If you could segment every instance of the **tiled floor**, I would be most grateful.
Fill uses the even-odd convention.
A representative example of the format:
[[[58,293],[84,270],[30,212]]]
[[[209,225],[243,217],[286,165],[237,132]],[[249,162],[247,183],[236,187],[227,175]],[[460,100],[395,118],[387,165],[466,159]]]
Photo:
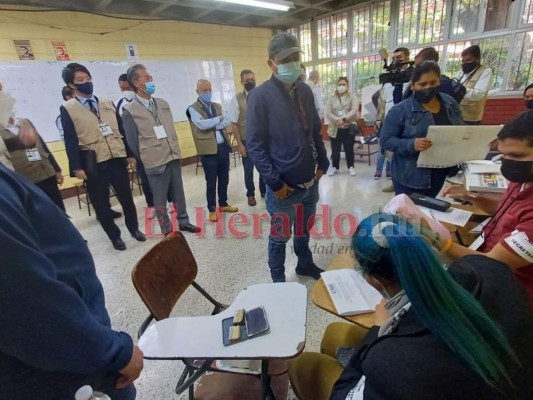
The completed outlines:
[[[123,218],[117,220],[128,248],[124,253],[114,250],[94,216],[88,217],[86,208],[78,210],[77,200],[73,198],[66,201],[67,209],[77,227],[88,242],[96,263],[97,272],[105,290],[107,307],[115,329],[125,331],[136,338],[137,330],[148,313],[131,284],[131,270],[136,261],[160,239],[152,238],[143,243],[137,242],[128,235]],[[239,239],[232,237],[226,229],[226,237],[215,237],[214,224],[206,223],[205,228],[206,234],[202,239],[186,232],[186,237],[198,263],[199,271],[197,281],[218,300],[229,304],[237,293],[249,285],[270,281],[267,259],[268,224],[262,223],[262,238],[247,237]],[[350,245],[350,239],[340,237],[335,233],[334,218],[341,213],[350,213],[358,217],[369,214],[391,198],[392,194],[382,193],[381,189],[391,183],[384,178],[378,181],[373,180],[375,157],[370,168],[365,158],[356,157],[357,176],[351,178],[342,159],[341,170],[335,177],[324,176],[320,183],[320,205],[329,205],[331,236],[313,239],[310,243],[315,255],[315,264],[324,268],[338,252]],[[139,400],[186,399],[186,394],[179,397],[174,394],[174,387],[181,370],[181,362],[163,361],[145,361],[145,368],[137,384]],[[192,222],[196,220],[195,207],[203,207],[205,203],[205,181],[201,168],[195,176],[195,165],[182,169],[189,214]],[[264,201],[258,197],[257,207],[249,207],[246,201],[242,165],[239,161],[234,168],[233,159],[230,174],[229,203],[239,207],[241,212],[249,214],[266,212]],[[317,351],[322,334],[327,324],[338,319],[313,305],[309,301],[306,351]],[[203,315],[210,312],[209,305],[202,301],[200,295],[191,290],[185,293],[174,311],[174,315]],[[286,264],[287,280],[302,282],[309,290],[315,282],[311,279],[298,277],[295,273],[296,257],[288,249]],[[143,221],[144,198],[135,189],[135,196],[140,221]],[[344,232],[349,231],[349,226],[344,223]],[[114,209],[120,210],[113,199]]]

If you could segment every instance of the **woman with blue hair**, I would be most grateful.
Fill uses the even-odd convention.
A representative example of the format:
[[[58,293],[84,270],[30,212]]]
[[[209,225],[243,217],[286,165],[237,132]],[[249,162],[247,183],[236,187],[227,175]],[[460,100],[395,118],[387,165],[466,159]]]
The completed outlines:
[[[388,214],[374,214],[361,222],[353,238],[354,252],[366,281],[383,294],[384,299],[376,309],[374,327],[367,331],[359,326],[343,323],[331,324],[326,330],[320,353],[304,353],[290,363],[289,376],[297,398],[308,400],[407,399],[463,400],[533,399],[533,344],[531,340],[533,329],[533,311],[521,286],[507,266],[497,261],[481,256],[468,256],[444,268],[429,244],[424,228],[413,225],[402,217]],[[348,349],[339,346],[347,344],[355,347]]]

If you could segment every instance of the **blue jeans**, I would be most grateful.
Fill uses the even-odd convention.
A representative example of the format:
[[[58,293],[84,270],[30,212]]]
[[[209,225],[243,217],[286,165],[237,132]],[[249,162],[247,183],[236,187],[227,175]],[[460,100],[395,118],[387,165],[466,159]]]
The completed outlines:
[[[414,192],[422,194],[428,196],[432,197],[436,197],[440,191],[444,184],[450,168],[443,168],[441,169],[433,168],[431,172],[431,187],[423,189],[419,188],[414,188],[406,186],[393,179],[392,181],[395,193],[395,195],[404,194],[408,196]]]
[[[376,171],[382,171],[384,165],[386,160],[386,173],[390,173],[391,167],[391,161],[387,159],[386,158],[383,152],[380,151],[377,158],[376,167]]]
[[[255,196],[254,173],[254,166],[249,156],[245,156],[247,157],[242,157],[242,160],[244,172],[245,185],[247,192],[246,197]],[[259,178],[259,189],[261,194],[264,195],[266,191],[266,185],[260,175]],[[246,142],[242,141],[243,144],[246,148]]]
[[[275,197],[270,187],[267,186],[265,201],[267,210],[271,217],[271,227],[268,245],[268,262],[273,282],[285,282],[285,266],[286,244],[289,240],[291,236],[291,232],[294,231],[294,251],[298,258],[298,263],[303,269],[312,267],[314,263],[312,254],[309,248],[309,240],[310,236],[309,231],[308,221],[316,212],[316,204],[319,198],[318,187],[318,181],[309,189],[295,188],[286,199],[281,200]]]
[[[201,156],[201,162],[204,170],[206,182],[206,194],[209,212],[213,212],[216,211],[216,196],[218,191],[218,198],[219,206],[222,207],[227,206],[227,188],[229,181],[229,168],[230,166],[229,151],[226,144],[218,144],[217,154],[211,155],[205,155]]]

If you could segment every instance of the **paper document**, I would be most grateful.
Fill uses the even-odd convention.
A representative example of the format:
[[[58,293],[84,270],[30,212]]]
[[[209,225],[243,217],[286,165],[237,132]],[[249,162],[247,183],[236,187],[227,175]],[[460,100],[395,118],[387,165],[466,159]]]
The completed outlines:
[[[473,161],[469,161],[466,163],[470,172],[474,174],[491,173],[500,173],[501,164],[497,164],[489,160],[475,160]]]
[[[464,227],[469,220],[473,214],[473,212],[468,211],[452,207],[449,208],[448,211],[444,212],[434,210],[424,207],[420,207],[420,210],[426,215],[431,218],[439,221],[462,227]]]
[[[470,164],[466,164],[464,169],[465,181],[465,187],[467,191],[489,192],[502,193],[508,188],[508,181],[503,176],[499,170],[495,172],[485,173],[472,173]]]
[[[417,164],[418,167],[427,168],[446,168],[472,160],[484,159],[489,150],[491,141],[495,139],[502,126],[494,126],[484,125],[478,126],[463,125],[459,126],[430,126],[426,137],[432,141],[432,146],[427,150],[419,153]]]
[[[322,272],[321,276],[336,308],[337,314],[344,316],[354,315],[366,313],[374,311],[376,306],[383,298],[380,293],[366,282],[359,271],[351,269],[341,269]]]

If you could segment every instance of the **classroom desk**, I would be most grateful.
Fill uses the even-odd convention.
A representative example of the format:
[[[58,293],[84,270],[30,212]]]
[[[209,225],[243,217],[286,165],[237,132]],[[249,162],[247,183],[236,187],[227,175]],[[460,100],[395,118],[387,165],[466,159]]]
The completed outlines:
[[[240,360],[261,359],[262,363],[261,375],[262,387],[261,400],[273,395],[270,386],[270,377],[268,373],[268,360],[295,358],[305,348],[306,330],[307,291],[305,286],[297,283],[272,283],[252,285],[240,292],[230,306],[220,314],[197,317],[172,317],[157,322],[148,328],[139,340],[139,346],[144,354],[144,358],[154,360],[178,360],[186,358],[208,360],[227,359]],[[236,310],[242,308],[249,310],[261,306],[265,308],[270,330],[267,334],[225,347],[222,341],[222,320],[234,316]]]
[[[374,312],[350,316],[342,316],[338,314],[325,285],[321,277],[315,284],[311,290],[310,297],[313,303],[318,307],[348,321],[368,329],[374,325]],[[330,270],[346,268],[355,268],[356,261],[352,253],[348,254],[343,254],[337,255],[326,269]]]
[[[319,279],[312,288],[310,293],[310,297],[312,301],[316,306],[342,318],[365,328],[371,328],[374,324],[374,312],[350,316],[342,316],[338,314],[324,283],[322,279]],[[460,244],[468,246],[479,236],[468,232],[490,215],[476,207],[469,205],[452,205],[454,207],[473,212],[474,214],[471,221],[466,224],[464,228],[453,225],[444,223],[443,224],[457,240]],[[325,270],[330,270],[346,268],[355,268],[356,261],[352,253],[337,255]]]

